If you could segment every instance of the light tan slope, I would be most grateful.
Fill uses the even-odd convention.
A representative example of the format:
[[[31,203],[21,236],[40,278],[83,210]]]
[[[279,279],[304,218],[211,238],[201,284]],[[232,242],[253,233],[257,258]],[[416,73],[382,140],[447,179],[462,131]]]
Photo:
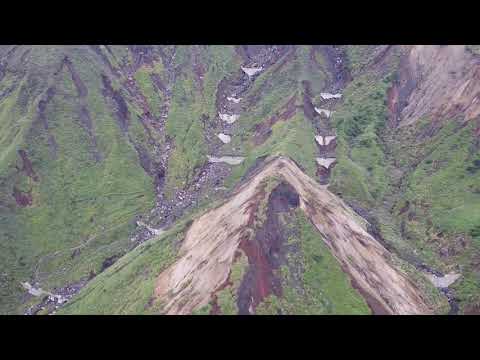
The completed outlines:
[[[422,117],[429,115],[435,120],[453,116],[463,112],[466,121],[477,117],[480,113],[480,73],[480,58],[473,55],[467,51],[464,45],[450,45],[446,46],[434,45],[416,45],[411,47],[408,57],[407,66],[402,70],[410,72],[408,76],[415,80],[416,85],[408,98],[408,105],[402,110],[400,126],[412,124]]]
[[[268,195],[264,193],[264,179],[275,176],[284,180],[294,187],[300,198],[300,205],[311,221],[323,236],[329,248],[370,305],[374,304],[390,314],[421,314],[430,312],[416,286],[402,273],[393,266],[388,251],[359,225],[363,221],[337,197],[303,173],[295,163],[289,159],[281,157],[270,161],[244,184],[222,205],[206,213],[194,221],[187,234],[179,254],[180,259],[159,276],[156,288],[156,294],[168,314],[186,314],[208,303],[211,295],[227,280],[235,252],[242,238],[252,234],[252,225],[258,201]]]

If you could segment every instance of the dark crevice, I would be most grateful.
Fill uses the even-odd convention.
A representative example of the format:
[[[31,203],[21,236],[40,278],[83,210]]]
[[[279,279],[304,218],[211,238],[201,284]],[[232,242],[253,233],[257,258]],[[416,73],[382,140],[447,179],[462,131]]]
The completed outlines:
[[[116,106],[115,117],[119,126],[123,133],[125,133],[128,131],[129,121],[129,117],[130,113],[129,112],[128,107],[124,99],[118,90],[113,89],[110,79],[106,75],[102,74],[101,76],[104,88],[102,92],[104,96],[109,98],[114,101]]]
[[[54,137],[49,130],[49,125],[47,120],[46,111],[47,106],[52,100],[56,92],[55,88],[52,86],[47,89],[46,93],[43,98],[39,101],[38,106],[38,120],[43,127],[46,132],[47,132],[49,148],[53,159],[57,158],[58,145]]]

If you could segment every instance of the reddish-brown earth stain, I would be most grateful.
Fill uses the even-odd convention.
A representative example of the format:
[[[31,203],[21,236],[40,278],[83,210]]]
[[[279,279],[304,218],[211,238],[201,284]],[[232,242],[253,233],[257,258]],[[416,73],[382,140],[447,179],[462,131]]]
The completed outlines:
[[[32,198],[31,191],[27,192],[23,192],[16,187],[13,188],[13,192],[12,194],[15,199],[17,204],[21,207],[26,207],[32,205]]]
[[[166,96],[167,94],[167,88],[159,74],[155,73],[150,74],[150,75],[152,82],[160,92]]]
[[[283,58],[273,70],[273,74],[274,74],[281,70],[287,62],[291,61],[294,57],[297,49],[296,47],[292,47],[290,48],[286,48],[283,54],[282,53]]]
[[[238,306],[240,314],[245,314],[250,313],[250,308],[254,309],[267,297],[272,294],[278,297],[282,297],[282,289],[280,279],[276,277],[274,271],[280,268],[281,264],[284,263],[283,244],[286,239],[285,231],[279,219],[279,213],[287,212],[291,209],[299,206],[299,197],[295,190],[288,183],[281,182],[271,193],[268,200],[266,219],[262,226],[256,230],[255,238],[243,238],[238,247],[246,254],[249,263],[249,267],[238,290]]]
[[[103,52],[99,45],[89,45],[89,46],[102,60],[107,66],[112,74],[116,77],[120,76],[117,68],[114,67],[108,58]],[[111,56],[115,58],[115,56],[108,45],[104,45],[107,50],[111,55]]]
[[[263,144],[268,138],[272,132],[272,126],[280,120],[286,121],[295,115],[297,109],[295,104],[296,100],[296,95],[293,95],[283,107],[280,111],[280,114],[276,114],[264,121],[260,123],[255,126],[255,133],[253,137],[253,141],[256,146]]]
[[[398,110],[398,105],[399,93],[398,84],[395,83],[392,87],[390,87],[387,93],[387,104],[388,112],[389,124],[392,128],[393,127],[397,124]]]
[[[272,293],[272,289],[273,271],[264,253],[259,244],[254,241],[244,240],[238,245],[244,251],[248,258],[250,266],[255,268],[251,292],[253,299],[253,306],[254,308],[265,298]]]
[[[22,160],[22,167],[21,171],[24,171],[26,175],[36,182],[38,182],[38,177],[34,171],[33,168],[32,164],[25,150],[18,150],[18,154],[19,154]]]

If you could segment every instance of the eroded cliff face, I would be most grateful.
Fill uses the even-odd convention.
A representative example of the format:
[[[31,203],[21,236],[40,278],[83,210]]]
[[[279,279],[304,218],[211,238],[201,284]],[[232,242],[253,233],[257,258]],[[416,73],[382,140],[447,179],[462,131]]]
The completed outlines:
[[[268,195],[266,181],[270,178],[278,178],[292,188],[291,193],[298,194],[299,206],[318,231],[328,247],[372,309],[377,313],[398,314],[427,314],[431,312],[418,288],[405,274],[394,265],[390,253],[366,231],[362,219],[346,206],[343,201],[303,173],[293,161],[283,156],[270,161],[255,173],[222,205],[206,213],[194,221],[187,233],[179,253],[179,260],[159,275],[156,286],[155,295],[167,314],[187,314],[209,303],[212,295],[228,280],[236,252],[242,241],[250,241],[255,235],[256,229],[255,225],[261,216],[261,204]]]
[[[461,116],[465,122],[476,118],[480,113],[480,103],[478,99],[480,92],[480,57],[466,51],[465,45],[415,45],[408,48],[408,54],[402,62],[399,72],[398,92],[399,100],[398,117],[399,125],[404,126],[412,124],[426,116],[430,116],[433,122]]]

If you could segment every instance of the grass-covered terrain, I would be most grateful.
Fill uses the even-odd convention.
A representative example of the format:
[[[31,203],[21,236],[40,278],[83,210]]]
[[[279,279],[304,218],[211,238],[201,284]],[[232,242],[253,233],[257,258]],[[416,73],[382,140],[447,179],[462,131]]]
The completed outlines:
[[[93,280],[65,307],[59,310],[58,314],[143,314],[154,313],[158,311],[153,304],[153,294],[155,286],[155,281],[159,273],[176,260],[176,254],[179,245],[183,239],[186,226],[186,222],[181,222],[167,232],[152,239],[142,244],[130,252]]]
[[[344,91],[344,100],[337,108],[333,120],[338,134],[336,152],[338,162],[332,173],[330,189],[339,194],[349,202],[366,210],[384,238],[401,256],[417,264],[425,263],[434,268],[446,272],[454,270],[462,273],[462,278],[454,286],[461,309],[468,303],[478,303],[480,280],[478,266],[478,236],[480,205],[478,194],[478,178],[475,174],[480,163],[479,158],[478,142],[474,136],[474,123],[461,125],[461,119],[446,119],[440,128],[435,128],[430,117],[409,126],[400,128],[390,128],[387,124],[387,91],[395,77],[397,58],[392,57],[390,70],[381,72],[364,69],[369,60],[369,49],[350,45],[346,50],[351,70],[357,75]]]
[[[45,68],[35,68],[15,82],[21,76],[17,71],[9,75],[12,84],[1,82],[2,86],[13,86],[16,90],[0,100],[1,127],[17,133],[2,132],[2,142],[11,141],[9,146],[2,147],[1,214],[0,219],[1,273],[6,274],[6,281],[2,281],[0,312],[18,312],[15,304],[23,291],[19,281],[41,281],[43,288],[50,289],[78,279],[92,272],[98,272],[104,259],[121,252],[129,246],[128,234],[132,229],[134,216],[150,209],[153,204],[153,182],[140,166],[137,153],[126,135],[120,130],[111,108],[102,94],[101,72],[105,70],[87,49],[57,49],[58,53]],[[64,54],[70,58],[77,75],[88,93],[81,95],[66,66],[59,71]],[[14,189],[31,195],[31,205],[23,207],[17,204],[12,194]],[[32,51],[26,61],[34,62],[47,56],[46,47],[38,47]],[[29,176],[26,171],[19,171],[25,166],[17,150],[24,150],[36,175]],[[139,131],[140,124],[132,116],[130,124],[132,132]],[[47,85],[55,90],[47,101]],[[39,101],[46,103],[39,111]],[[85,115],[92,123],[86,124]],[[82,114],[82,107],[89,115]],[[101,158],[94,158],[97,152]]]
[[[354,79],[344,91],[344,101],[336,110],[333,116],[333,121],[337,131],[337,143],[336,154],[338,163],[333,170],[331,185],[331,189],[349,200],[354,200],[365,206],[372,206],[380,201],[385,192],[388,185],[388,176],[386,172],[386,163],[381,134],[386,122],[387,110],[385,102],[386,92],[390,84],[389,76],[379,80],[371,75],[367,74]]]
[[[167,142],[171,145],[163,190],[168,199],[190,183],[207,160],[206,126],[214,126],[216,93],[220,81],[239,71],[242,60],[234,46],[2,46],[0,76],[0,313],[20,313],[37,298],[25,304],[21,281],[38,281],[43,289],[50,290],[101,272],[105,259],[126,254],[132,245],[129,239],[135,228],[135,218],[149,213],[155,203],[154,177],[147,168],[157,164]],[[345,62],[353,79],[342,91],[343,96],[335,108],[331,120],[337,134],[336,163],[331,175],[329,189],[357,208],[363,209],[386,243],[404,259],[440,270],[461,272],[462,278],[453,285],[462,312],[480,304],[480,154],[473,121],[462,126],[462,119],[434,119],[427,117],[412,125],[400,128],[390,128],[388,124],[387,92],[396,79],[399,54],[394,48],[380,58],[374,46],[344,46]],[[310,46],[298,46],[259,75],[242,96],[242,114],[232,128],[232,142],[221,146],[221,153],[246,157],[242,164],[232,167],[225,184],[231,190],[261,157],[283,155],[293,158],[309,176],[315,177],[317,149],[312,122],[303,114],[304,85],[308,82],[315,104],[333,76],[328,72],[327,58]],[[96,278],[64,311],[70,313],[141,313],[158,311],[155,307],[145,307],[153,288],[153,280],[175,257],[177,241],[181,241],[183,228],[179,226],[128,254]],[[322,243],[300,213],[293,224],[301,231],[290,241],[302,250],[292,261],[304,264],[302,279],[309,296],[302,296],[291,286],[292,274],[287,267],[281,270],[285,288],[284,299],[272,297],[258,308],[258,312],[274,313],[280,308],[283,313],[367,313],[368,309],[348,283]],[[283,112],[292,98],[297,111],[287,119],[279,119],[271,128],[271,132],[260,144],[254,141],[257,125]],[[224,313],[237,312],[233,289],[227,288],[217,294],[218,304]],[[212,205],[209,200],[200,198],[192,210],[187,208],[184,220]],[[245,258],[234,266],[231,277],[238,284],[246,267]],[[466,50],[478,55],[478,45],[469,45]],[[143,119],[146,109],[151,114],[152,124]],[[112,88],[110,94],[102,75],[107,78]],[[434,303],[439,293],[429,289]],[[169,108],[166,119],[158,119]],[[197,313],[209,313],[209,306]]]
[[[366,67],[373,57],[373,51],[375,47],[370,45],[350,45],[344,47],[347,57],[347,65],[351,74],[356,75]]]
[[[480,244],[478,231],[480,222],[480,197],[479,193],[480,183],[477,174],[479,162],[478,142],[474,136],[474,123],[463,126],[456,121],[450,121],[434,135],[425,139],[419,135],[431,126],[427,118],[415,127],[410,126],[397,133],[394,141],[398,162],[412,169],[405,181],[403,198],[396,205],[393,213],[401,219],[404,236],[422,256],[443,269],[460,271],[464,277],[455,284],[460,302],[468,302],[478,303],[479,299],[477,294],[480,289],[480,279],[477,264],[480,257]],[[406,140],[410,145],[407,150],[404,144]]]

